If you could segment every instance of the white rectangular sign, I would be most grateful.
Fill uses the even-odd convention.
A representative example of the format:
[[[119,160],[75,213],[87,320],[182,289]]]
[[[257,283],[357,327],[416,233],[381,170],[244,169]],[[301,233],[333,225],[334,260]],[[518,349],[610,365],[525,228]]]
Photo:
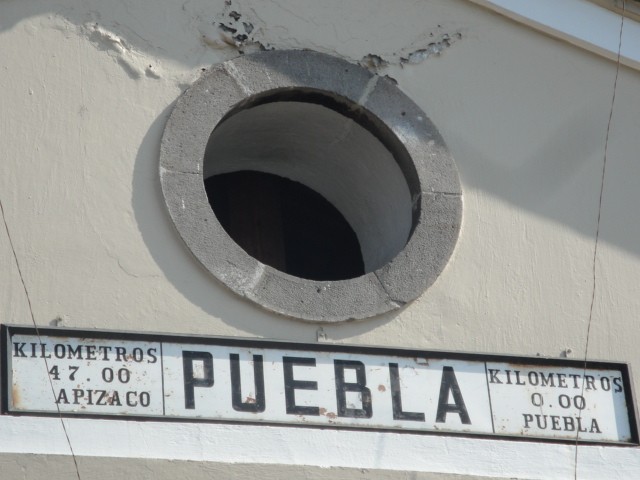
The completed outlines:
[[[496,356],[320,344],[308,345],[248,339],[165,336],[110,332],[84,332],[56,329],[39,329],[3,326],[3,413],[33,413],[111,415],[137,417],[182,418],[186,420],[237,421],[509,436],[607,443],[637,443],[637,430],[628,370],[626,364]]]

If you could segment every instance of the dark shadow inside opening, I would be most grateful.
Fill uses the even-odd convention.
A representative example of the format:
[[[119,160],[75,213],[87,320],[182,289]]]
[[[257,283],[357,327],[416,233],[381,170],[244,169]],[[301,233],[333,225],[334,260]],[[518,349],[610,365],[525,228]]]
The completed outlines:
[[[349,279],[364,275],[364,264],[358,239],[354,231],[341,213],[320,194],[300,183],[276,175],[254,171],[240,171],[211,176],[205,180],[205,188],[210,205],[221,224],[234,241],[250,255],[265,264],[296,277],[320,281]]]

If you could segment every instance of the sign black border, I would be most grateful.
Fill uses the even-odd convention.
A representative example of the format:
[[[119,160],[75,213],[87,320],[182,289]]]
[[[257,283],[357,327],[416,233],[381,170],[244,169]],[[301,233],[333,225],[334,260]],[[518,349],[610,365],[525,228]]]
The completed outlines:
[[[251,424],[258,425],[285,426],[295,428],[343,429],[366,431],[386,431],[390,432],[447,436],[588,445],[627,446],[640,446],[639,438],[638,417],[630,365],[622,362],[541,357],[529,357],[517,355],[475,353],[388,347],[325,343],[308,343],[246,337],[200,336],[181,334],[147,333],[127,331],[94,330],[54,327],[40,327],[0,324],[0,414],[15,416],[110,419],[141,421],[153,421],[193,423]],[[620,371],[623,379],[631,438],[631,442],[603,442],[588,440],[464,432],[435,431],[410,429],[331,425],[297,424],[278,422],[209,419],[185,417],[147,416],[112,414],[94,414],[78,412],[17,412],[9,410],[8,359],[10,352],[7,348],[9,338],[15,334],[27,334],[41,336],[65,337],[173,343],[277,349],[307,352],[311,351],[396,356],[401,357],[461,360],[481,362],[504,362],[513,364],[568,367],[588,369],[616,369]]]

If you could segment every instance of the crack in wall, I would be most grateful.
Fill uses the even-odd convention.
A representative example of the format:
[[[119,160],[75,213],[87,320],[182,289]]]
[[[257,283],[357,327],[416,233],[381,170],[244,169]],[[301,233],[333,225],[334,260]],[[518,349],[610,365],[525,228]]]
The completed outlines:
[[[396,295],[392,295],[383,281],[379,276],[378,272],[373,272],[376,279],[387,297],[388,302],[396,308],[401,308],[408,303],[407,302],[393,297]]]

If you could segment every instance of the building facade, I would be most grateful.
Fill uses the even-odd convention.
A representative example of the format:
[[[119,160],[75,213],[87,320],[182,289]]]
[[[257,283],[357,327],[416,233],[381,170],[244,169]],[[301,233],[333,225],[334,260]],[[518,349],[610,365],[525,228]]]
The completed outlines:
[[[624,420],[636,431],[632,390],[640,365],[636,316],[640,310],[639,192],[640,30],[633,1],[621,2],[480,0],[301,2],[296,0],[80,1],[9,1],[0,2],[0,136],[4,151],[0,188],[4,225],[0,234],[0,323],[43,329],[120,332],[194,338],[227,337],[240,341],[262,339],[303,344],[309,351],[368,347],[400,350],[519,356],[534,359],[616,362],[630,366]],[[292,420],[258,422],[64,415],[5,412],[0,417],[0,470],[2,478],[234,478],[419,478],[628,479],[640,476],[638,438],[590,443],[484,435],[468,431],[420,432],[386,428],[303,425]],[[244,245],[236,266],[229,237],[211,239],[198,212],[202,204],[186,202],[187,220],[180,216],[184,199],[207,198],[203,179],[235,171],[236,148],[268,155],[279,131],[291,133],[288,147],[303,152],[295,166],[264,168],[264,173],[290,177],[333,201],[356,233],[363,257],[360,273],[282,285],[286,275]],[[315,109],[285,111],[283,96],[256,104],[254,99],[269,88],[296,93],[295,102],[328,108],[366,128],[336,150],[328,139],[341,136],[344,128]],[[216,127],[201,120],[213,111],[226,121],[211,155],[231,151],[218,171],[184,171],[203,163],[180,164],[187,153],[201,159],[209,137],[191,149],[188,138]],[[368,151],[371,132],[397,161],[394,140],[417,173],[414,186],[402,163],[386,168],[386,152]],[[399,263],[372,297],[367,286],[361,298],[357,279]],[[229,116],[245,100],[266,112],[263,117]],[[313,170],[320,161],[339,158],[352,170]],[[10,342],[2,345],[4,369],[19,355]],[[275,279],[266,287],[251,275],[257,265]],[[430,216],[419,216],[443,197],[447,206]],[[416,152],[435,159],[434,168],[423,170]],[[441,404],[459,408],[453,387]],[[208,378],[192,372],[196,393]],[[318,89],[329,93],[324,100],[307,100]],[[362,190],[363,205],[344,193]],[[417,253],[408,252],[409,238],[419,239]],[[242,210],[229,206],[228,215],[242,218]],[[375,112],[364,120],[348,111]],[[318,69],[304,77],[300,65]],[[196,176],[201,188],[181,179]],[[5,400],[14,385],[1,385]],[[419,137],[426,121],[430,138]],[[249,158],[246,170],[261,169]],[[5,406],[18,404],[15,392]]]

